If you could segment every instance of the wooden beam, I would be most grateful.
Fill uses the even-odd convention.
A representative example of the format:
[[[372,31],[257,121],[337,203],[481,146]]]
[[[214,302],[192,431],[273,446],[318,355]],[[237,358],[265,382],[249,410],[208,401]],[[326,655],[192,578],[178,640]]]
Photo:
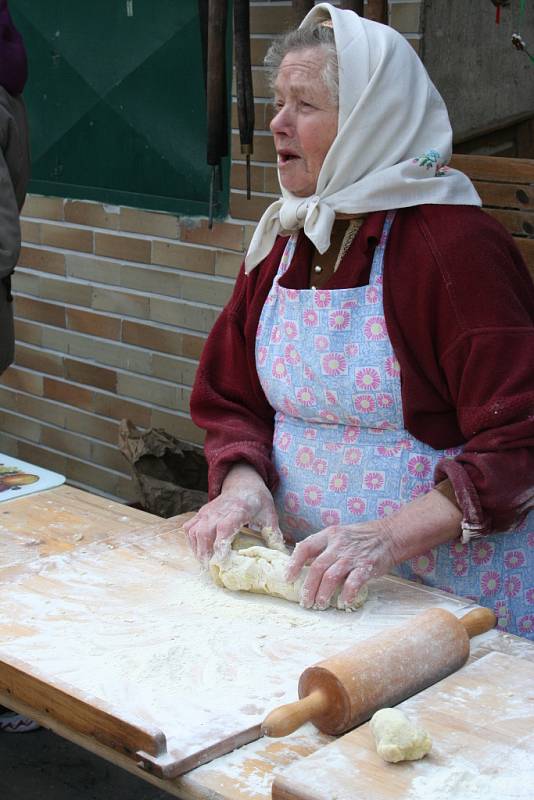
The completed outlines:
[[[388,4],[387,0],[368,0],[365,16],[368,19],[384,24],[388,24]]]
[[[360,16],[364,17],[364,0],[344,0],[341,4],[341,8],[351,10],[355,12]]]
[[[314,0],[292,0],[293,16],[295,25],[299,25],[309,11],[313,8],[314,4]]]

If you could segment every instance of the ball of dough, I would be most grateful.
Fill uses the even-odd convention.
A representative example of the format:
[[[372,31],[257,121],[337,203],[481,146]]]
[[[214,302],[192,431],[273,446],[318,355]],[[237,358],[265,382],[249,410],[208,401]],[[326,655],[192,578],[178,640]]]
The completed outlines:
[[[394,763],[409,760],[417,760],[423,758],[431,749],[431,739],[426,731],[414,727],[403,712],[394,708],[385,708],[376,712],[369,723],[375,740],[378,755],[386,761]]]
[[[210,575],[216,584],[234,591],[245,591],[278,597],[299,603],[301,590],[307,574],[306,566],[295,582],[289,583],[285,577],[290,559],[289,554],[261,546],[253,546],[238,550],[232,550],[224,562],[210,561]],[[367,586],[363,586],[354,601],[348,606],[339,599],[339,590],[331,598],[330,605],[342,610],[352,611],[364,604],[368,594]]]

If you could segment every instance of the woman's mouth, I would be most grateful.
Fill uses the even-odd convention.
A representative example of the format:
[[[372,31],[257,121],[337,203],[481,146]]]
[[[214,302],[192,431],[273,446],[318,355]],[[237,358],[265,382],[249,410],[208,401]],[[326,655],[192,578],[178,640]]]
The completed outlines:
[[[297,154],[291,151],[287,150],[281,150],[277,152],[278,161],[278,165],[283,166],[286,164],[299,158]]]

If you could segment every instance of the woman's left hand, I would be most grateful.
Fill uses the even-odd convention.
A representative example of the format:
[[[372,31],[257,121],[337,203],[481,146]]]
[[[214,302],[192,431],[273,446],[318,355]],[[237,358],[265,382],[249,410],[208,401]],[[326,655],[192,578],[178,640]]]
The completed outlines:
[[[438,487],[405,504],[396,512],[383,518],[350,525],[331,526],[307,538],[296,546],[287,575],[287,580],[294,581],[305,564],[311,562],[308,575],[302,589],[301,604],[305,607],[326,608],[329,600],[336,589],[343,584],[340,600],[346,604],[351,603],[364,583],[371,578],[379,577],[389,572],[393,566],[428,551],[432,548],[455,539],[461,532],[462,512],[449,497],[449,492]]]
[[[387,573],[396,563],[391,533],[381,520],[344,526],[331,526],[309,537],[297,545],[293,554],[287,576],[288,581],[294,581],[304,565],[311,562],[308,574],[301,593],[301,605],[306,608],[326,608],[334,591],[343,584],[340,600],[347,605],[353,601],[361,587],[371,578],[379,577]]]

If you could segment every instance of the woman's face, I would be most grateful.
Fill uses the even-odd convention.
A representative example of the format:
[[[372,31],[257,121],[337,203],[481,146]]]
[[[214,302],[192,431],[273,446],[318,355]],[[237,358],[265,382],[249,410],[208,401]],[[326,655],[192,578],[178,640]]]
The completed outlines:
[[[325,54],[321,48],[311,48],[288,53],[282,61],[275,84],[275,114],[270,125],[278,158],[278,166],[281,184],[287,190],[295,195],[305,197],[315,194],[320,170],[326,155],[337,133],[338,108],[322,78]]]

